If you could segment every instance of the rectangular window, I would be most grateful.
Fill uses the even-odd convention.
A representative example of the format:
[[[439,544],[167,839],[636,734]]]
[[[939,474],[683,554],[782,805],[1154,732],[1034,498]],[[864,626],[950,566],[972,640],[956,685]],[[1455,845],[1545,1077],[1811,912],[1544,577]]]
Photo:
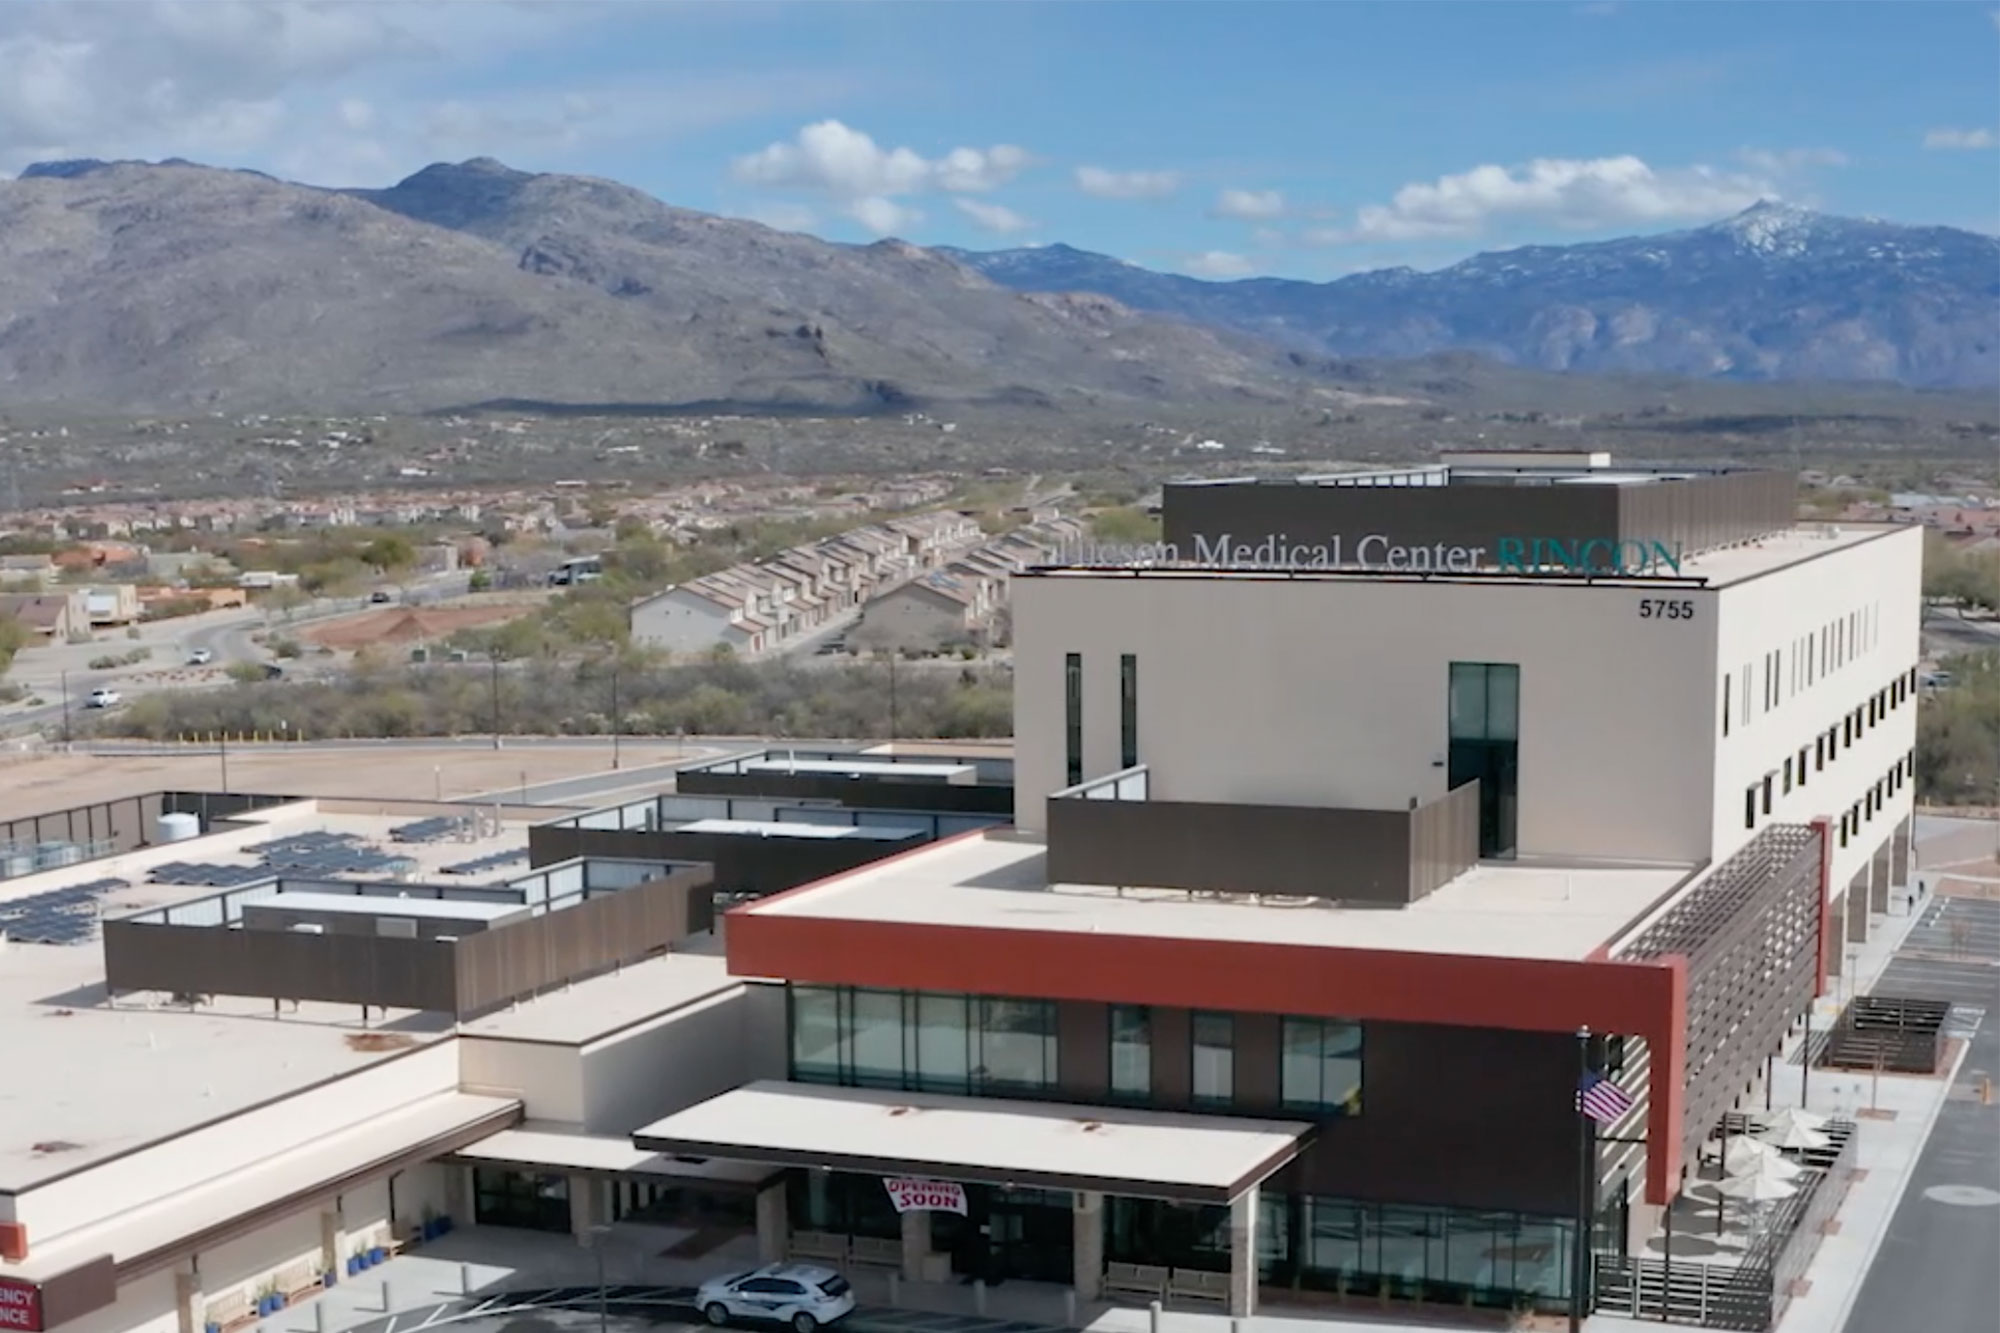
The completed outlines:
[[[1136,654],[1122,654],[1120,660],[1121,768],[1128,769],[1139,764],[1137,689],[1137,671]]]
[[[1150,1099],[1152,1090],[1151,1072],[1150,1011],[1144,1006],[1113,1005],[1110,1009],[1110,1088],[1113,1098],[1123,1101],[1145,1101]]]
[[[916,1090],[965,1093],[970,1084],[969,998],[963,995],[923,993],[916,997]]]
[[[1361,1025],[1341,1019],[1289,1018],[1283,1019],[1281,1067],[1281,1103],[1286,1110],[1301,1111],[1320,1116],[1353,1116],[1361,1110],[1363,1032]]]
[[[979,1062],[974,1071],[976,1090],[1037,1091],[1055,1086],[1057,1051],[1055,1004],[1049,1001],[983,997],[976,1002],[979,1015]]]
[[[1479,785],[1479,853],[1482,857],[1511,855],[1515,846],[1518,791],[1519,665],[1454,662],[1449,665],[1447,699],[1448,726],[1447,783],[1452,790],[1476,779]]]
[[[1226,1106],[1232,1103],[1234,1091],[1234,1019],[1228,1014],[1194,1013],[1191,1021],[1192,1053],[1191,1088],[1194,1103],[1206,1106]]]
[[[1722,736],[1729,737],[1731,729],[1731,711],[1733,675],[1724,675],[1723,681],[1722,702]]]
[[[1782,793],[1789,794],[1793,789],[1793,761],[1789,756],[1785,759],[1782,774]]]
[[[1083,686],[1081,653],[1068,653],[1065,660],[1065,725],[1066,747],[1066,786],[1075,786],[1083,781]]]
[[[1767,773],[1761,783],[1762,797],[1761,805],[1763,814],[1767,816],[1771,814],[1773,809],[1774,787],[1774,775]]]
[[[1826,736],[1822,734],[1815,739],[1815,771],[1823,771],[1826,760]]]
[[[1745,828],[1754,830],[1756,825],[1758,805],[1757,798],[1757,787],[1753,785],[1746,790],[1745,817]]]
[[[840,1005],[840,991],[835,987],[789,986],[792,1079],[804,1082],[840,1082],[848,1061],[843,1038]]]

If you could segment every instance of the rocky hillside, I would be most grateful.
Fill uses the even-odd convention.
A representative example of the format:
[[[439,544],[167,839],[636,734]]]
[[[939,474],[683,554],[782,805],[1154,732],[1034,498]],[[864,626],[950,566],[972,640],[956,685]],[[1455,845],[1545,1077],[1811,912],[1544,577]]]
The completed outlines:
[[[1131,406],[1162,402],[1283,401],[1301,393],[1303,371],[1259,343],[1133,312],[1112,299],[1016,294],[933,252],[896,242],[853,248],[669,207],[607,180],[523,173],[483,160],[428,168],[388,191],[341,193],[184,163],[56,163],[0,185],[0,408],[59,405],[111,410],[353,408],[421,410],[497,401],[855,411],[919,402]]]

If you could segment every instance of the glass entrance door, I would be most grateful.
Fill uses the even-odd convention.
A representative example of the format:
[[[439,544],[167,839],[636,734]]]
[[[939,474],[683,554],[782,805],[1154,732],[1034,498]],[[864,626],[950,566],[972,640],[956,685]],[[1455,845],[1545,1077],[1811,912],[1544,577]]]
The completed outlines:
[[[1072,1196],[1064,1192],[1029,1190],[997,1190],[990,1209],[995,1268],[999,1276],[1034,1281],[1067,1284],[1074,1280]]]

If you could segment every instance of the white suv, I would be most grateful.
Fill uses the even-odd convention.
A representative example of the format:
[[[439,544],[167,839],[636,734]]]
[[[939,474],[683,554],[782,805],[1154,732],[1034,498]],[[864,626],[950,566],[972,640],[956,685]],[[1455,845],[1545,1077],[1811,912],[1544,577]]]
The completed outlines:
[[[87,707],[95,709],[109,709],[120,703],[121,697],[118,691],[108,688],[100,687],[91,691],[86,701]]]
[[[788,1323],[795,1333],[811,1333],[848,1315],[856,1305],[848,1280],[832,1269],[806,1265],[772,1264],[747,1272],[711,1279],[700,1287],[695,1301],[709,1324],[721,1326],[734,1317]]]

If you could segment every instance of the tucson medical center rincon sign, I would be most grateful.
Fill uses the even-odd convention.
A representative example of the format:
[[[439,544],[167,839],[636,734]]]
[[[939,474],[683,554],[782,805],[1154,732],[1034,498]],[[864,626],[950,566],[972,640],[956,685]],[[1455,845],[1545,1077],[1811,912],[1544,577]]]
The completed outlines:
[[[1462,573],[1486,570],[1518,575],[1674,577],[1681,573],[1682,551],[1679,543],[1627,539],[1595,538],[1497,537],[1489,546],[1450,543],[1406,544],[1379,533],[1299,541],[1282,532],[1252,542],[1224,534],[1195,536],[1186,550],[1174,543],[1125,544],[1084,541],[1064,545],[1051,563],[1104,566],[1162,565],[1241,570],[1361,570]]]

